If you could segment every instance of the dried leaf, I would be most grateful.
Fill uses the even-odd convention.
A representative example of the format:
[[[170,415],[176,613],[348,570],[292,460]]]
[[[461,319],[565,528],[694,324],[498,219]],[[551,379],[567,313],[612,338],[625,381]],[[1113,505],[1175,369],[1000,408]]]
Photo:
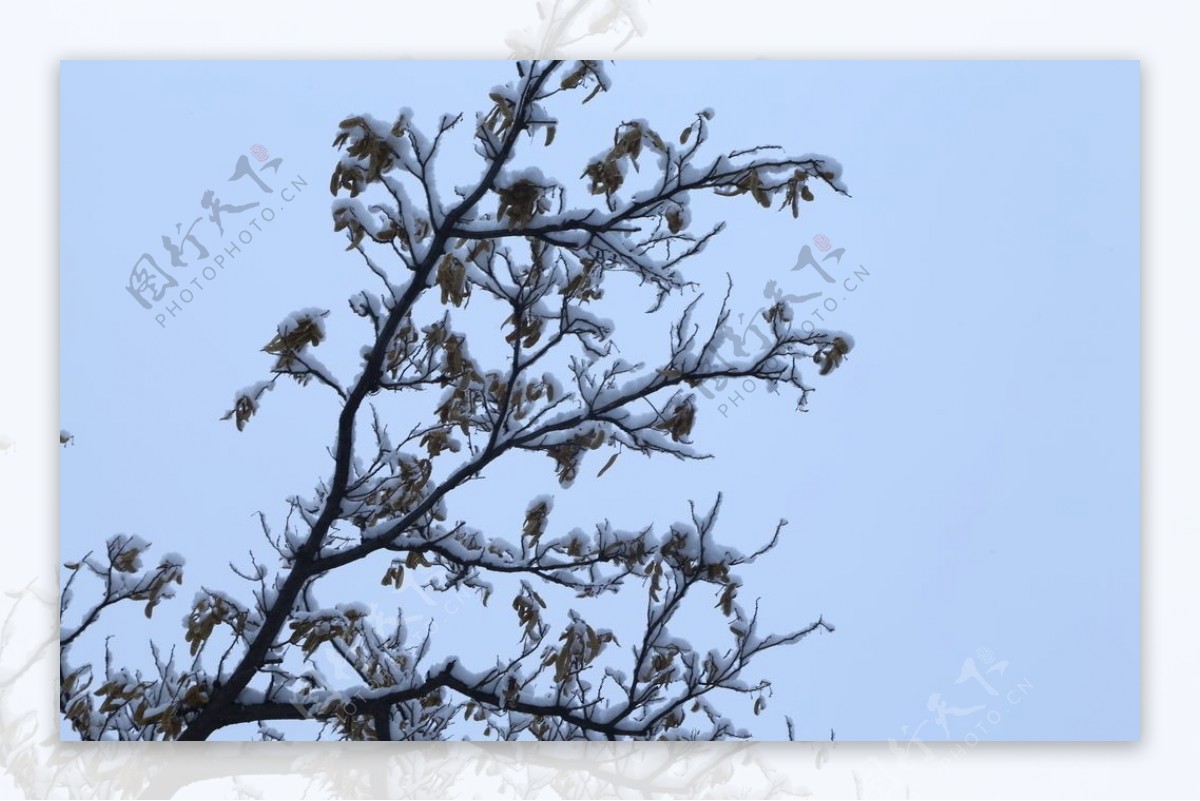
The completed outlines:
[[[620,454],[618,450],[612,454],[597,474],[597,478],[603,476],[613,465]]]

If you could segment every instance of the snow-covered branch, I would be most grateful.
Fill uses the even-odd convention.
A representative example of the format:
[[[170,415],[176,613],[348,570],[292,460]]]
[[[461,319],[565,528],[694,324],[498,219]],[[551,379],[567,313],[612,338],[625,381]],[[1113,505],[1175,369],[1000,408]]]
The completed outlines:
[[[821,190],[846,195],[838,161],[820,154],[791,155],[773,144],[708,155],[713,110],[700,110],[677,135],[664,137],[645,118],[620,121],[604,151],[581,161],[585,205],[568,205],[566,184],[533,166],[513,167],[522,148],[552,146],[561,121],[551,109],[573,94],[586,102],[613,85],[602,61],[518,61],[516,80],[490,88],[487,107],[467,126],[462,115],[443,115],[427,133],[408,108],[389,121],[364,113],[341,120],[333,144],[339,153],[331,175],[333,231],[345,236],[375,288],[349,297],[349,308],[369,326],[356,375],[340,376],[313,353],[329,337],[324,306],[298,310],[276,325],[263,349],[273,360],[267,377],[238,391],[225,417],[243,431],[281,375],[331,390],[341,403],[329,450],[334,465],[309,497],[291,496],[280,534],[260,515],[262,532],[277,558],[230,568],[250,588],[244,601],[236,593],[203,586],[184,618],[187,667],[154,646],[155,670],[151,675],[112,665],[70,667],[66,654],[120,600],[146,601],[147,616],[181,578],[182,558],[170,553],[154,571],[140,572],[141,539],[110,539],[108,562],[88,558],[70,565],[61,606],[67,610],[77,575],[90,574],[103,584],[101,600],[63,632],[63,713],[83,739],[204,739],[233,724],[313,719],[348,739],[438,739],[465,730],[496,739],[717,739],[749,737],[719,706],[720,696],[749,696],[756,715],[766,704],[770,683],[744,678],[754,656],[832,627],[822,619],[783,635],[761,632],[757,607],[742,608],[737,569],[778,544],[782,522],[763,549],[745,555],[715,539],[720,504],[664,529],[616,530],[606,522],[556,535],[548,527],[554,499],[536,496],[519,522],[456,512],[456,492],[517,451],[544,454],[564,490],[579,481],[592,451],[601,477],[624,451],[699,460],[697,389],[735,377],[793,387],[805,406],[810,368],[823,376],[843,364],[854,343],[847,335],[794,328],[792,310],[782,301],[762,313],[767,332],[759,352],[727,354],[732,280],[711,320],[701,320],[702,291],[662,326],[670,352],[651,363],[628,361],[614,342],[620,325],[599,313],[617,281],[632,279],[621,302],[648,287],[651,315],[669,315],[669,300],[696,286],[679,269],[727,229],[724,222],[698,224],[690,200],[699,191],[797,214]],[[414,632],[402,609],[393,631],[379,631],[363,602],[324,607],[315,600],[323,578],[351,565],[377,567],[383,586],[418,581],[432,593],[476,592],[486,604],[504,580],[521,584],[511,602],[520,636],[513,652],[477,666],[468,657],[431,661],[433,631]],[[647,595],[641,636],[625,644],[572,608],[556,623],[538,587],[566,589],[582,600],[625,591],[638,583]],[[699,649],[670,631],[681,609],[708,600],[729,628],[725,648]],[[429,420],[409,421],[394,439],[372,398],[393,393],[427,393],[436,399]],[[439,156],[459,134],[469,135],[483,171],[471,185],[446,187],[438,179]],[[315,668],[317,653],[330,653],[351,669],[354,684],[336,682]],[[491,315],[501,324],[468,325],[474,314]]]

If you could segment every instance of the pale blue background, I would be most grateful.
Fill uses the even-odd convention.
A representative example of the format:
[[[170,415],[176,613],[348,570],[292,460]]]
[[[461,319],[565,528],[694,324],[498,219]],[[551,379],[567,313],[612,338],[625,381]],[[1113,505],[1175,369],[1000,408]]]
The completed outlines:
[[[790,397],[751,393],[734,409],[726,397],[701,400],[696,442],[718,458],[691,464],[624,457],[598,482],[593,463],[570,491],[556,490],[549,459],[528,458],[468,489],[510,539],[533,492],[556,492],[555,524],[582,527],[606,515],[623,527],[668,523],[725,491],[720,537],[751,549],[785,516],[792,522],[772,557],[744,572],[746,600],[761,594],[764,622],[777,629],[805,625],[821,613],[839,630],[761,658],[751,674],[775,682],[775,695],[761,718],[737,714],[762,739],[779,739],[790,714],[802,739],[865,739],[1130,740],[1139,737],[1139,75],[1137,63],[715,63],[617,63],[613,91],[581,108],[568,96],[551,109],[563,120],[554,148],[533,144],[533,157],[553,156],[548,172],[571,182],[620,120],[643,116],[672,136],[706,105],[715,108],[714,145],[723,149],[768,142],[840,158],[853,199],[821,195],[794,221],[740,198],[697,201],[697,219],[729,221],[729,230],[687,269],[719,291],[730,272],[747,315],[763,305],[762,287],[773,276],[792,295],[826,289],[811,271],[789,272],[802,245],[821,233],[847,251],[835,275],[866,270],[852,294],[839,283],[827,325],[853,333],[858,344],[845,369],[817,383],[809,415],[796,415]],[[280,526],[287,494],[306,493],[326,473],[337,405],[326,391],[280,384],[244,433],[219,420],[239,388],[265,377],[271,361],[260,351],[285,313],[313,304],[334,310],[320,355],[348,381],[367,327],[346,308],[345,297],[374,281],[331,228],[327,187],[336,122],[355,112],[390,118],[403,104],[429,129],[440,112],[484,109],[488,88],[515,75],[510,63],[63,63],[62,66],[61,420],[78,439],[62,458],[62,553],[74,558],[116,531],[135,533],[189,558],[181,597],[159,609],[149,631],[183,644],[178,621],[198,586],[238,588],[225,563],[265,551],[254,512]],[[250,183],[226,184],[236,159],[257,142],[284,159],[276,186],[300,176],[307,184],[205,290],[163,329],[123,289],[131,265],[144,250],[159,256],[160,237],[201,214],[200,195],[215,188],[226,203],[261,199]],[[437,617],[446,641],[483,661],[512,646],[513,619],[504,602],[485,612],[409,593],[369,599]],[[148,659],[139,607],[102,623],[131,661]],[[470,180],[479,169],[464,132],[448,141],[440,173],[448,186]],[[358,574],[318,585],[323,604],[354,599],[378,582],[385,560]],[[999,696],[955,679],[982,647],[1008,666],[988,676]],[[934,692],[951,708],[986,707],[938,724],[927,703]],[[725,632],[714,611],[710,638],[692,637],[704,649]],[[638,338],[616,341],[635,354]]]

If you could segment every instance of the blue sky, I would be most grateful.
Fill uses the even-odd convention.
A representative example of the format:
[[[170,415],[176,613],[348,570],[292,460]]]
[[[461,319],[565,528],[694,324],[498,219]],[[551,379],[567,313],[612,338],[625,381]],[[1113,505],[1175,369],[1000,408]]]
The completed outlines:
[[[609,516],[617,526],[666,525],[725,492],[720,536],[747,550],[769,536],[780,516],[791,522],[772,557],[744,571],[747,596],[761,595],[763,620],[778,629],[801,626],[823,614],[838,630],[760,658],[752,673],[776,684],[767,712],[744,720],[762,739],[782,738],[787,713],[801,738],[880,739],[1127,740],[1139,737],[1139,69],[1135,62],[620,62],[610,68],[615,88],[581,108],[570,98],[553,109],[563,121],[554,147],[530,152],[547,171],[571,182],[621,120],[642,116],[672,136],[706,105],[716,109],[711,152],[765,142],[839,158],[852,198],[821,195],[795,220],[740,199],[696,198],[696,218],[730,226],[689,268],[705,288],[723,292],[727,272],[749,323],[771,279],[787,294],[823,296],[800,306],[857,341],[846,368],[819,380],[807,414],[796,414],[791,398],[728,388],[700,401],[696,442],[717,458],[698,464],[623,456],[604,477],[557,490],[548,459],[521,458],[464,492],[466,508],[486,507],[497,528],[516,529],[528,498],[542,491],[556,494],[555,520],[568,528]],[[326,472],[337,404],[318,388],[279,384],[243,433],[220,419],[237,390],[267,376],[270,360],[260,350],[285,314],[308,305],[332,309],[321,358],[348,378],[367,331],[344,301],[372,278],[331,227],[327,189],[337,121],[361,111],[388,118],[407,105],[428,128],[441,112],[483,109],[489,87],[511,79],[512,64],[492,62],[67,62],[62,65],[61,421],[77,438],[62,457],[62,554],[73,558],[121,530],[188,557],[185,588],[146,625],[138,608],[105,619],[132,663],[146,660],[143,630],[181,642],[180,618],[197,586],[237,588],[225,564],[265,550],[254,512],[280,523],[288,494],[307,493]],[[211,281],[182,267],[178,274],[195,295],[161,326],[124,288],[130,269],[144,251],[169,266],[160,238],[205,213],[199,200],[211,188],[228,204],[260,201],[278,213],[255,229],[227,221],[224,239],[204,220],[197,228],[213,255],[250,233]],[[507,647],[511,613],[429,603],[415,591],[371,602],[427,610],[447,643],[488,658]],[[255,143],[282,159],[269,196],[248,180],[226,181]],[[819,234],[844,251],[828,285],[811,269],[792,271],[801,248]],[[479,167],[465,134],[447,141],[439,174],[447,185],[472,179]],[[352,601],[381,565],[318,585],[322,603]],[[633,352],[669,320],[631,320],[620,346]],[[692,640],[707,647],[703,617]]]

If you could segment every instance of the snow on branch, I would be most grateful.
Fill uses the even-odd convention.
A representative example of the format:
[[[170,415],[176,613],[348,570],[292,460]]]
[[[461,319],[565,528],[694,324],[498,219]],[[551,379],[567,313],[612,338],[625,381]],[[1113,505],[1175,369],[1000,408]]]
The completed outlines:
[[[261,532],[277,558],[230,565],[245,594],[202,586],[183,618],[187,664],[153,646],[153,672],[117,666],[110,652],[104,666],[68,664],[70,649],[116,602],[143,600],[147,617],[182,580],[182,557],[168,553],[154,570],[141,569],[147,543],[136,537],[110,538],[106,556],[68,563],[61,604],[65,615],[81,575],[98,582],[102,598],[62,633],[62,713],[82,739],[206,739],[225,727],[254,722],[268,739],[283,738],[273,721],[306,720],[345,739],[436,739],[467,735],[499,739],[720,739],[749,737],[722,705],[743,695],[756,715],[764,711],[771,683],[746,676],[756,655],[833,628],[821,618],[788,633],[760,631],[757,601],[746,607],[739,569],[778,545],[783,521],[760,549],[748,554],[718,542],[720,502],[675,524],[620,531],[604,520],[588,529],[556,525],[553,496],[536,496],[518,521],[455,505],[456,491],[519,452],[539,454],[563,490],[603,475],[624,451],[689,460],[709,458],[698,446],[701,421],[693,390],[734,377],[793,387],[802,409],[810,392],[809,370],[823,377],[843,365],[854,341],[846,334],[793,328],[793,312],[782,300],[762,313],[768,335],[757,353],[727,354],[732,285],[705,287],[662,326],[669,352],[651,363],[629,361],[616,343],[622,325],[604,314],[605,301],[647,293],[651,315],[667,315],[670,299],[698,286],[681,272],[727,225],[696,221],[690,201],[699,191],[797,215],[819,195],[847,195],[837,160],[767,144],[708,154],[714,111],[703,108],[673,136],[640,117],[617,121],[603,150],[578,161],[586,203],[570,204],[565,183],[535,166],[513,167],[516,153],[553,146],[560,123],[553,110],[573,96],[585,103],[615,85],[602,61],[518,61],[515,80],[487,89],[485,107],[461,130],[462,115],[443,115],[429,128],[407,107],[386,120],[361,112],[336,123],[330,191],[333,234],[344,236],[375,285],[348,298],[352,313],[368,323],[360,372],[348,381],[333,374],[312,352],[331,337],[326,306],[299,309],[277,324],[265,347],[269,376],[240,390],[225,417],[243,431],[280,375],[333,390],[342,406],[331,426],[332,469],[309,497],[291,496],[279,534],[260,513]],[[512,651],[489,660],[467,655],[434,661],[432,626],[421,632],[404,608],[387,631],[363,601],[323,607],[315,598],[322,579],[352,565],[378,570],[380,587],[398,589],[413,581],[430,593],[475,593],[485,605],[503,593],[517,631]],[[642,593],[646,617],[640,635],[626,642],[589,617],[593,599],[616,593]],[[470,138],[483,167],[476,183],[441,187],[436,164],[457,131]],[[720,647],[698,647],[671,632],[682,608],[707,605],[724,623]],[[371,398],[392,393],[423,393],[431,403],[429,419],[406,421],[392,433]],[[352,670],[353,682],[334,680],[316,668],[315,655],[330,654]],[[721,293],[720,306],[708,320],[700,313],[704,293]],[[579,601],[579,609],[550,603],[565,589]]]

